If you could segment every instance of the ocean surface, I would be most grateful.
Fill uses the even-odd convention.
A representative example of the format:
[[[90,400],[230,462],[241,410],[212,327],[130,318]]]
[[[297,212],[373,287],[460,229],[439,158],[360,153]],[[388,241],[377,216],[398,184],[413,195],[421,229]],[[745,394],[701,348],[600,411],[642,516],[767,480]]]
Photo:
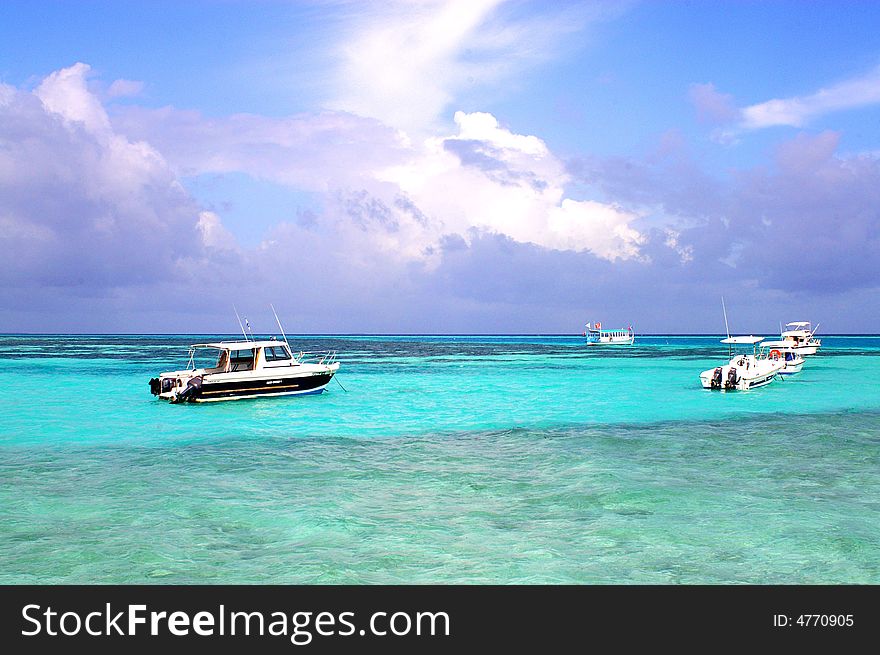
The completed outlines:
[[[0,335],[0,583],[880,583],[880,336],[823,337],[823,347],[796,376],[750,392],[722,393],[701,390],[698,373],[726,360],[719,337],[638,337],[634,347],[586,348],[579,337],[505,336],[291,336],[294,350],[337,350],[342,364],[338,378],[322,395],[174,406],[149,395],[148,378],[187,365],[187,344],[220,339],[216,336]]]

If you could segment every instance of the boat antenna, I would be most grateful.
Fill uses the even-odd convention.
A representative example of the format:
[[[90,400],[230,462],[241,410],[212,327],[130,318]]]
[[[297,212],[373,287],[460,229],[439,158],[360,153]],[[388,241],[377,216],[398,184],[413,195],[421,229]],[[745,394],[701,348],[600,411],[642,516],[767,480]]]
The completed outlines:
[[[240,328],[244,337],[247,342],[248,338],[243,325],[241,321],[241,319],[235,307],[235,305],[233,305],[233,307],[235,314],[240,326]]]
[[[281,333],[283,338],[289,349],[290,349],[290,345],[284,332],[283,328],[273,304],[270,303],[270,307],[272,310]]]
[[[810,334],[810,339],[816,333],[820,324],[821,323],[817,323],[816,327],[814,328]]]
[[[726,309],[723,296],[721,298],[723,314],[724,315],[725,325],[727,336],[727,338],[730,338],[730,333],[727,315],[726,313]]]
[[[721,298],[722,303],[722,307],[725,324],[726,331],[728,340],[730,339],[730,333],[727,315],[726,313],[726,309],[723,296]],[[732,356],[732,344],[728,343],[729,356]]]

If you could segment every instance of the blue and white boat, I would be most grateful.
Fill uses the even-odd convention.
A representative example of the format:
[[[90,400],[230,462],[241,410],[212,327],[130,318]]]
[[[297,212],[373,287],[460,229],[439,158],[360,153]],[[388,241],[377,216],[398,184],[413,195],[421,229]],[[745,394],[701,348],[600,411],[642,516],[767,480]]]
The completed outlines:
[[[761,353],[765,354],[768,359],[775,360],[781,360],[784,364],[784,368],[777,373],[780,375],[792,375],[800,372],[805,362],[805,358],[801,355],[796,347],[793,347],[791,342],[787,340],[781,340],[769,341],[760,342],[760,347]]]
[[[583,335],[586,339],[586,345],[632,345],[634,342],[634,333],[632,325],[625,329],[602,329],[601,321],[594,324],[586,323]]]

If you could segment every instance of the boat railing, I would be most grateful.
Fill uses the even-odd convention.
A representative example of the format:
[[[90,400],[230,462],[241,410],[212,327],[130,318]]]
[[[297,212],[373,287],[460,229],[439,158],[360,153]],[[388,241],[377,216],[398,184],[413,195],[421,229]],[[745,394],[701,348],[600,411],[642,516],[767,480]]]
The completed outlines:
[[[301,351],[296,354],[296,360],[301,364],[309,363],[308,364],[330,365],[337,361],[337,350],[328,350],[326,351]]]

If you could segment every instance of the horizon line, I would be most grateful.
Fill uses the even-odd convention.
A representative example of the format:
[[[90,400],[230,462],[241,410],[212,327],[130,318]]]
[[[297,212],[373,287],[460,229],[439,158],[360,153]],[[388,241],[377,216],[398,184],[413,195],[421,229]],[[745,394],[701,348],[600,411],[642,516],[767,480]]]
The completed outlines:
[[[413,337],[571,337],[583,338],[583,334],[571,333],[492,333],[488,332],[472,333],[410,333],[398,332],[394,333],[340,332],[305,333],[291,333],[287,336],[308,337],[326,337],[330,336],[349,337],[390,337],[394,336]],[[205,336],[238,336],[236,332],[0,332],[0,337],[13,336]],[[636,337],[681,337],[726,336],[720,332],[692,333],[659,332],[657,333],[635,333]],[[845,333],[822,333],[823,337],[845,336],[880,337],[880,333]],[[757,332],[750,332],[749,336],[757,336]],[[253,338],[259,335],[248,335]],[[263,333],[271,336],[271,333]]]

